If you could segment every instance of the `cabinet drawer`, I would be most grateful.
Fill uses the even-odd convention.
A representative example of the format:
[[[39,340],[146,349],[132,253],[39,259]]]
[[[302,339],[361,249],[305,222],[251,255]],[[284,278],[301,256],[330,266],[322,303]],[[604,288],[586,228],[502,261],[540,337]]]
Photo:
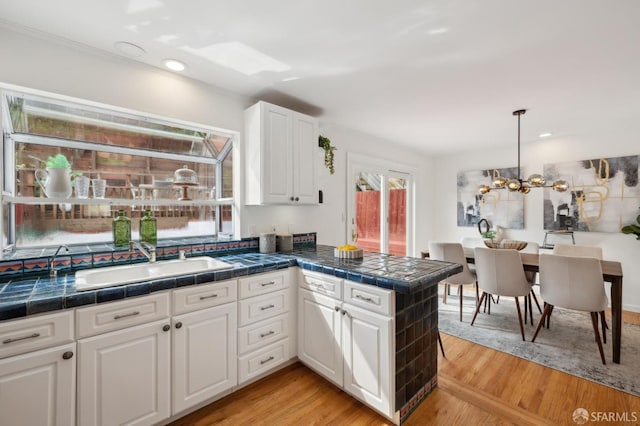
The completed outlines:
[[[244,327],[238,328],[238,350],[241,355],[258,349],[288,336],[289,332],[289,313],[266,320]]]
[[[367,310],[389,316],[394,314],[395,308],[395,297],[393,291],[369,285],[365,285],[349,281],[344,281],[344,294],[343,298],[344,302],[367,309]]]
[[[289,347],[289,338],[256,351],[244,356],[239,357],[238,362],[238,374],[239,384],[246,382],[276,367],[291,358]]]
[[[64,312],[4,322],[0,323],[0,358],[2,358],[52,346],[73,342],[74,340],[74,332],[73,311]]]
[[[336,299],[342,299],[342,285],[343,281],[342,279],[319,273],[305,270],[300,270],[300,287],[332,297]]]
[[[249,324],[287,312],[289,309],[290,300],[289,291],[281,291],[239,301],[239,326],[245,326]]]
[[[243,299],[283,289],[289,286],[288,274],[284,271],[262,274],[261,274],[239,279],[239,298]]]
[[[223,304],[235,301],[237,298],[237,280],[224,281],[177,290],[173,291],[173,314],[176,315]]]
[[[169,316],[169,293],[160,294],[111,303],[102,304],[94,307],[78,309],[76,312],[76,319],[78,326],[78,338],[82,338],[99,334],[114,330],[117,330],[165,318]]]

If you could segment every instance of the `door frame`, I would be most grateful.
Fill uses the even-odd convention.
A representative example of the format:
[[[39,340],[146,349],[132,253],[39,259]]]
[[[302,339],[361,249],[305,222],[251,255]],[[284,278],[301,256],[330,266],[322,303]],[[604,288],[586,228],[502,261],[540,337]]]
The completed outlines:
[[[353,242],[352,236],[353,224],[355,220],[355,192],[354,177],[356,172],[362,170],[383,175],[381,190],[381,199],[382,203],[381,210],[381,241],[388,250],[388,224],[387,220],[388,214],[387,185],[386,178],[397,177],[407,179],[406,234],[406,256],[415,256],[414,238],[415,228],[415,210],[416,178],[419,170],[413,166],[363,154],[351,152],[347,152],[346,196],[347,216],[345,231],[345,241]]]

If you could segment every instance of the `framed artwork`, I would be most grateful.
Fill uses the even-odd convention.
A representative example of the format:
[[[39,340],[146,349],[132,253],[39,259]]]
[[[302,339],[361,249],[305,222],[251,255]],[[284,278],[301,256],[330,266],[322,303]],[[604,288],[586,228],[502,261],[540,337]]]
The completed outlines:
[[[517,167],[510,168],[475,170],[458,172],[457,177],[457,226],[475,226],[482,219],[487,219],[492,227],[498,226],[511,229],[524,229],[524,208],[523,195],[519,193],[514,193],[507,190],[493,190],[486,194],[482,195],[478,193],[478,187],[482,184],[490,184],[498,174],[508,179],[517,177]]]
[[[624,225],[635,222],[640,204],[639,166],[640,156],[631,156],[593,159],[544,165],[544,175],[547,180],[565,179],[569,185],[569,190],[563,193],[559,193],[548,188],[544,188],[544,230],[565,230],[618,233]]]

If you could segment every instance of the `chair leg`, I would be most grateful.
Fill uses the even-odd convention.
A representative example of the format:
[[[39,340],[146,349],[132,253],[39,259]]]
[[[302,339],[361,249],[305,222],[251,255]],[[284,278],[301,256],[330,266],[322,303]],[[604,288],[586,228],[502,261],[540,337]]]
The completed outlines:
[[[540,330],[543,326],[545,322],[546,317],[550,314],[552,307],[552,305],[548,304],[545,302],[544,308],[545,307],[544,311],[541,317],[531,342],[535,342],[535,340]]]
[[[463,286],[461,285],[459,285],[458,292],[460,313],[459,311],[459,320],[462,321],[463,307]]]
[[[601,311],[600,314],[601,323],[602,327],[602,331],[603,343],[606,344],[606,329],[608,328],[605,317],[604,311]]]
[[[485,293],[484,290],[479,301],[471,322],[471,326],[473,326],[474,323],[483,301],[485,300],[487,293]]]
[[[532,288],[531,293],[531,294],[539,311],[540,314],[544,313],[543,312],[540,305],[535,293]]]
[[[444,286],[445,288],[443,294],[443,304],[446,304],[447,296],[447,295],[449,292],[449,285],[445,283]]]
[[[551,309],[548,315],[547,314],[547,319],[546,328],[549,329],[550,327],[550,318],[553,311],[553,305],[551,305]]]
[[[528,311],[529,307],[528,300],[528,296],[524,296],[524,324],[527,324],[528,318]]]
[[[606,364],[605,357],[604,355],[603,348],[598,329],[598,313],[596,312],[591,312],[592,325],[593,325],[594,332],[598,346],[601,358],[602,361],[605,366]]]
[[[527,297],[528,301],[529,308],[529,312],[530,322],[531,326],[533,326],[533,319],[532,298],[530,293]]]
[[[518,297],[515,297],[515,301],[518,315],[519,324],[522,337],[522,340],[525,341],[525,338],[523,324],[520,306],[519,302]]]
[[[478,303],[480,298],[479,293],[479,288],[476,280],[475,284],[476,298],[476,303]]]
[[[440,333],[439,334],[439,330],[437,336],[441,352],[443,357],[446,357]]]

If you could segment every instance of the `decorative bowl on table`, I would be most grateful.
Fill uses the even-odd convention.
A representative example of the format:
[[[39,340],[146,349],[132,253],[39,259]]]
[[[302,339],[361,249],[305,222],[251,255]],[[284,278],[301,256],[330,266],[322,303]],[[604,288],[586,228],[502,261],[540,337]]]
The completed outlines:
[[[484,240],[484,243],[487,247],[495,249],[506,249],[521,250],[525,248],[529,244],[525,241],[513,240],[504,240],[498,241]]]
[[[355,247],[357,246],[347,244],[345,245],[334,248],[334,257],[345,259],[358,259],[363,257],[363,249]]]

